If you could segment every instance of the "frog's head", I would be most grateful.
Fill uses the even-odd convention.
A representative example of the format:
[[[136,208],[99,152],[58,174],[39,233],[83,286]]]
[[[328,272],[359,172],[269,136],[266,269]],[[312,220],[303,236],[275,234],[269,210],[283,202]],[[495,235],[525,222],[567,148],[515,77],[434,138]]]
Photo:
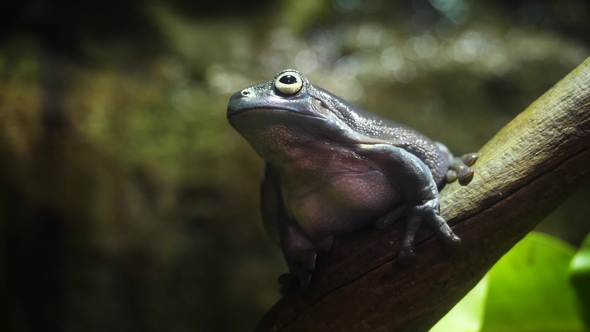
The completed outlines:
[[[358,110],[341,99],[322,89],[313,86],[299,71],[288,69],[277,74],[272,80],[243,89],[231,96],[227,110],[227,116],[230,123],[241,135],[245,137],[257,152],[265,159],[269,161],[278,152],[284,151],[319,141],[330,141],[342,143],[359,143],[369,139],[353,129],[360,118],[355,110]]]

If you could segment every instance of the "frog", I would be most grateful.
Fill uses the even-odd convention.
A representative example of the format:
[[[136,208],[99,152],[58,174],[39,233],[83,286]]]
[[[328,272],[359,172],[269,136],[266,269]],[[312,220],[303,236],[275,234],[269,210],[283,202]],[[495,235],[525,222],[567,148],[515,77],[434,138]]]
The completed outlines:
[[[373,226],[383,230],[405,216],[405,232],[399,244],[397,259],[401,264],[410,265],[417,259],[415,246],[416,234],[423,222],[430,227],[438,239],[443,250],[451,255],[460,248],[461,240],[440,215],[439,191],[447,183],[457,181],[462,185],[467,185],[475,174],[471,167],[477,159],[477,153],[469,153],[456,158],[444,144],[431,140],[416,130],[370,113],[313,84],[299,70],[287,69],[280,72],[271,80],[242,89],[231,96],[227,108],[227,121],[250,145],[265,162],[260,191],[260,205],[262,221],[269,236],[281,249],[289,269],[288,274],[279,278],[279,283],[298,282],[304,291],[310,284],[318,255],[331,249],[335,236],[355,232]]]

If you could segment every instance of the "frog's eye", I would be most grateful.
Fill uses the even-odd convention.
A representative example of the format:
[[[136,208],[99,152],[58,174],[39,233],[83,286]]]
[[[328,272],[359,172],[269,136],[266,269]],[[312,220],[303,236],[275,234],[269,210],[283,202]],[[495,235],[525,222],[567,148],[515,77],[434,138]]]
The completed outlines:
[[[293,95],[300,91],[303,85],[303,81],[301,76],[295,72],[286,72],[277,77],[275,81],[275,86],[278,91],[283,94],[288,95]]]

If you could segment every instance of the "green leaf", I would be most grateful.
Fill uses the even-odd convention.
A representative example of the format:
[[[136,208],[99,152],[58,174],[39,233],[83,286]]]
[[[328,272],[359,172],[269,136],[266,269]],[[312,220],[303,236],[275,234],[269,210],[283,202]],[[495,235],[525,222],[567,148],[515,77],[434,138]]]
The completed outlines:
[[[590,329],[590,234],[588,234],[579,250],[571,261],[570,270],[570,280],[579,301],[579,307],[581,315],[585,322],[588,329]]]
[[[568,280],[569,265],[575,251],[573,247],[552,236],[532,232],[503,256],[475,288],[471,291],[444,317],[430,330],[435,332],[444,331],[493,331],[497,332],[514,331],[584,331],[582,320],[578,314],[574,292]],[[590,290],[589,274],[590,270],[590,249],[579,266],[584,266],[574,278],[586,291]],[[586,294],[586,300],[590,299]]]
[[[490,280],[483,327],[482,331],[584,331],[583,325],[576,308],[574,293],[568,281],[568,268],[575,251],[573,247],[553,237],[544,234],[532,232],[500,260],[489,273]]]

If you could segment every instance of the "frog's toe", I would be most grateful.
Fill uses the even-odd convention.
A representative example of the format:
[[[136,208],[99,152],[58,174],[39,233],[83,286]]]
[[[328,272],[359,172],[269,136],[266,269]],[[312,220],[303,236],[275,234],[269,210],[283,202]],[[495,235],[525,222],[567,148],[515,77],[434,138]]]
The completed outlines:
[[[290,275],[294,278],[296,278],[299,282],[302,290],[306,290],[308,287],[310,283],[312,275],[312,271],[311,271],[306,267],[302,265],[296,264],[290,264]]]
[[[444,250],[446,254],[450,255],[454,253],[460,249],[462,243],[460,238],[454,234],[452,234],[452,235],[446,238],[443,242],[443,250]]]
[[[453,182],[457,180],[458,176],[456,171],[452,169],[449,169],[446,174],[446,179],[448,183],[449,183]]]
[[[315,269],[315,263],[317,256],[317,255],[316,251],[307,249],[309,250],[300,250],[293,254],[293,263],[297,264],[302,266],[310,271],[314,271]]]
[[[306,267],[296,264],[289,264],[290,272],[280,275],[277,280],[280,286],[280,292],[284,295],[288,293],[293,289],[299,284],[302,290],[306,290],[309,285],[311,280],[312,274]]]
[[[467,166],[471,166],[474,165],[477,160],[478,156],[477,153],[469,153],[460,157],[461,161]]]
[[[288,264],[290,273],[299,280],[303,289],[305,289],[309,283],[312,273],[315,269],[316,260],[317,256],[316,247],[308,243],[298,243],[298,246],[285,246],[283,249],[284,256]],[[326,245],[330,242],[326,240],[328,242]]]
[[[290,251],[286,256],[290,271],[290,273],[299,279],[303,289],[306,289],[311,277],[312,272],[315,270],[315,266],[317,255],[316,251],[312,249],[302,249],[301,248],[294,250]]]
[[[466,185],[472,181],[474,172],[470,167],[463,165],[459,167],[459,171],[457,175],[458,180],[460,185]]]
[[[454,233],[450,227],[438,213],[439,212],[432,210],[428,210],[425,216],[425,221],[434,232],[437,236],[445,253],[450,255],[455,252],[459,249],[461,245],[461,241],[459,237]]]
[[[458,180],[460,185],[466,185],[472,181],[474,172],[469,166],[472,166],[476,161],[479,156],[475,153],[470,153],[464,155],[460,157],[453,158],[450,164],[446,174],[446,179],[448,183]]]
[[[284,253],[286,261],[290,265],[292,264],[301,265],[312,271],[315,269],[315,261],[317,257],[317,253],[314,246],[313,247],[310,243],[309,247],[296,247],[292,248],[284,249]]]
[[[462,243],[460,238],[456,235],[454,233],[450,227],[445,223],[438,226],[434,226],[440,228],[436,232],[438,236],[439,241],[443,250],[445,254],[450,255],[456,252],[460,249]]]

